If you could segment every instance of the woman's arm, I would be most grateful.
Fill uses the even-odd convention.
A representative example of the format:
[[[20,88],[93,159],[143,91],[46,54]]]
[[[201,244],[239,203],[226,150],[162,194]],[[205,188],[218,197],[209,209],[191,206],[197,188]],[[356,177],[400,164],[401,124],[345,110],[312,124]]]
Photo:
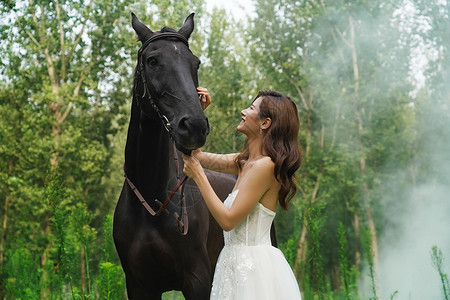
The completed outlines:
[[[198,159],[201,164],[204,168],[220,172],[238,175],[239,170],[235,162],[235,159],[238,153],[228,154],[217,154],[213,153],[203,152],[199,149],[193,151],[191,155]]]
[[[250,213],[257,203],[261,200],[264,195],[273,185],[275,179],[273,175],[273,171],[274,165],[270,158],[266,159],[262,159],[256,163],[247,171],[246,176],[242,180],[239,187],[239,191],[232,206],[229,210],[217,196],[210,184],[199,161],[195,157],[191,157],[183,155],[184,163],[184,173],[195,181],[201,192],[207,206],[211,213],[223,230],[227,231],[231,230],[241,223],[244,218]]]
[[[192,151],[191,155],[194,156],[201,162],[202,166],[208,169],[220,172],[233,174],[238,175],[239,170],[238,169],[234,162],[234,160],[237,154],[218,154],[203,152],[199,149]],[[202,87],[197,87],[197,91],[200,97],[201,106],[203,110],[212,102],[211,97],[207,89]]]

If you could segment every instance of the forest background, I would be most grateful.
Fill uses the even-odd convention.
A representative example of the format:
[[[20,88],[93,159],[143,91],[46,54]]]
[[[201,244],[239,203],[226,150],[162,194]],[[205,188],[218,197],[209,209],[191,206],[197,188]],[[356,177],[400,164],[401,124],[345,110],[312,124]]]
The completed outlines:
[[[254,13],[238,21],[224,9],[206,10],[204,0],[160,0],[131,2],[119,0],[35,0],[23,1],[1,0],[0,8],[0,296],[5,299],[126,299],[124,277],[111,238],[112,214],[123,182],[122,165],[131,99],[132,76],[139,44],[131,27],[131,11],[155,31],[166,25],[179,29],[188,13],[195,12],[196,28],[190,42],[192,51],[201,58],[200,85],[209,88],[213,102],[206,111],[212,128],[204,150],[223,153],[240,151],[243,139],[235,130],[242,109],[246,107],[259,89],[276,89],[288,95],[297,103],[301,124],[299,142],[304,154],[303,164],[298,173],[298,191],[288,212],[278,212],[276,220],[279,245],[294,271],[305,299],[449,299],[450,241],[450,2],[443,0],[254,0]],[[165,299],[183,297],[178,293],[165,293]]]

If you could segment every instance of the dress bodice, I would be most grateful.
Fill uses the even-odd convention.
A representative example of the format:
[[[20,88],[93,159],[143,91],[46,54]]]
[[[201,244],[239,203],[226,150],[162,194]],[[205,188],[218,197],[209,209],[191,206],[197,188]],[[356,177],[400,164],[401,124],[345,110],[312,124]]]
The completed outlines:
[[[301,297],[297,281],[289,265],[281,251],[271,245],[270,232],[275,213],[269,209],[258,203],[239,225],[230,231],[224,233],[225,245],[220,254],[216,266],[211,293],[211,300],[301,300]],[[229,195],[224,203],[229,210],[232,206],[238,193],[237,189]]]
[[[276,213],[262,205],[259,201],[251,212],[250,212],[238,226],[228,232],[224,231],[225,246],[240,245],[248,246],[261,245],[271,245],[270,233],[271,225]],[[227,198],[224,202],[225,206],[230,209],[238,193],[238,190],[234,190]]]

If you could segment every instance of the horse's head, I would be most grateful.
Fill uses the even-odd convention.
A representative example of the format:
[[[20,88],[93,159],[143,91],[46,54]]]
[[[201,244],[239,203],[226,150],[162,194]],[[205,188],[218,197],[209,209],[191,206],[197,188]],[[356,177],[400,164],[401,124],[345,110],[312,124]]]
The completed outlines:
[[[165,27],[158,32],[152,31],[132,13],[132,26],[143,45],[138,53],[138,63],[135,76],[134,93],[140,107],[144,114],[151,118],[160,118],[180,151],[187,153],[204,145],[209,131],[209,126],[207,118],[202,110],[196,88],[198,84],[198,69],[201,61],[189,50],[188,40],[194,28],[194,15],[193,13],[186,18],[183,26],[177,32],[171,28]]]

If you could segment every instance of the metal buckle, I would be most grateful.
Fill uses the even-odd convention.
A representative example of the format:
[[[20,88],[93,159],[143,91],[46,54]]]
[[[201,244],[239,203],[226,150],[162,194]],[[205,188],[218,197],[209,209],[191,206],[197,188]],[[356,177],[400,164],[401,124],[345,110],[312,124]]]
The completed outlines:
[[[165,115],[162,115],[161,119],[162,119],[163,126],[165,127],[166,131],[170,133],[172,129],[172,126],[168,119]]]

